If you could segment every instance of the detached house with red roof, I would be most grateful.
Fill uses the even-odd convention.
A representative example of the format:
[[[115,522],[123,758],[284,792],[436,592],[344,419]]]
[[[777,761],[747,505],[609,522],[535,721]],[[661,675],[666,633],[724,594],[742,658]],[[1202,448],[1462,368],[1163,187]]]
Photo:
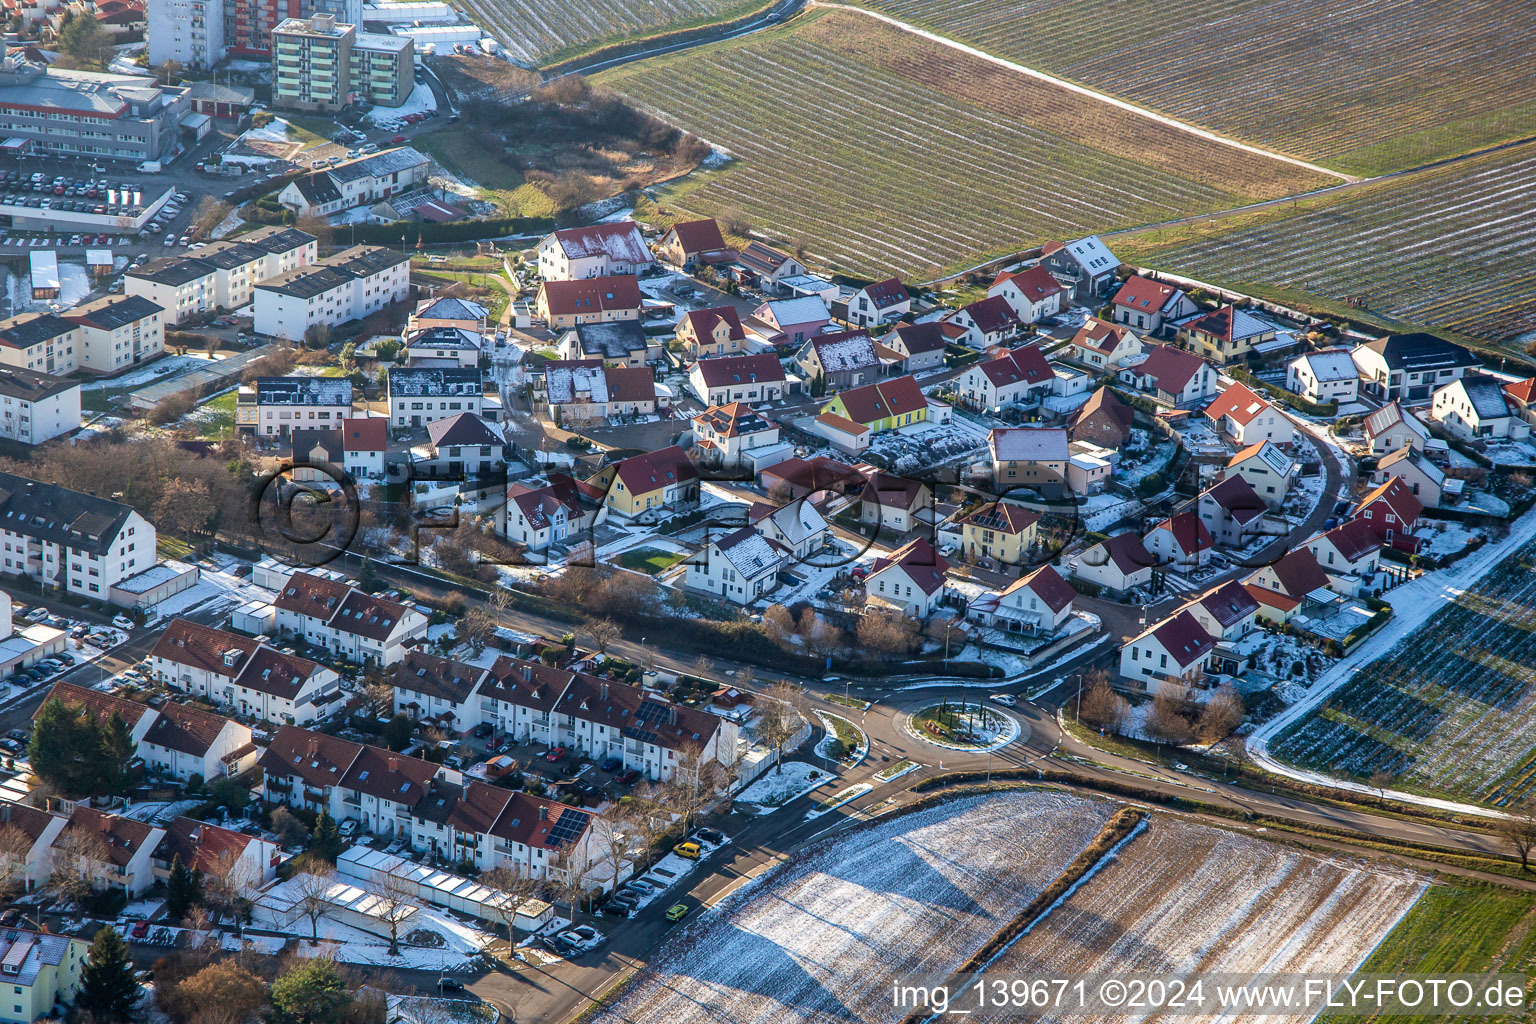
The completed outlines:
[[[1423,423],[1414,415],[1405,412],[1398,402],[1392,400],[1366,417],[1362,426],[1362,434],[1372,455],[1384,455],[1406,447],[1422,453],[1430,436]]]
[[[1112,299],[1114,322],[1144,333],[1157,333],[1167,324],[1198,314],[1199,308],[1185,293],[1175,286],[1140,276],[1133,276],[1125,281]]]
[[[899,536],[921,525],[931,525],[934,514],[934,495],[928,483],[877,471],[868,477],[861,496],[859,514],[861,522],[886,528]]]
[[[355,479],[376,481],[383,480],[385,473],[385,457],[388,447],[388,419],[384,417],[347,417],[342,420],[341,433],[341,444],[344,470]]]
[[[1218,434],[1243,447],[1268,441],[1278,445],[1288,445],[1294,442],[1294,431],[1291,421],[1280,411],[1241,382],[1235,382],[1205,409],[1203,414],[1214,426]]]
[[[652,257],[639,226],[631,220],[558,230],[543,238],[537,247],[539,275],[546,281],[566,281],[620,275],[637,275],[652,264]]]
[[[1284,624],[1297,614],[1311,614],[1338,604],[1342,600],[1311,548],[1301,547],[1289,552],[1276,561],[1261,568],[1245,580],[1245,586],[1260,604],[1259,617]]]
[[[1119,380],[1164,405],[1186,407],[1204,403],[1218,393],[1219,384],[1216,373],[1210,365],[1194,354],[1164,345],[1152,347],[1143,360],[1126,366],[1119,371]]]
[[[725,261],[732,253],[724,239],[717,222],[712,218],[678,222],[668,229],[657,244],[656,252],[659,257],[674,266],[690,271],[702,264]]]
[[[406,645],[426,636],[427,617],[411,606],[380,598],[344,583],[308,573],[295,572],[274,602],[277,628],[281,634],[300,637],[336,657],[360,664],[391,665],[403,659]]]
[[[606,491],[604,505],[610,512],[623,518],[649,520],[691,510],[699,501],[699,474],[681,447],[674,445],[658,451],[635,456],[606,467],[587,482]]]
[[[170,623],[149,655],[150,671],[162,684],[189,695],[204,697],[243,716],[279,723],[307,724],[330,713],[342,696],[338,674],[327,666],[283,652],[247,637],[179,618]]]
[[[1072,616],[1077,591],[1051,566],[1047,563],[1015,581],[1000,593],[984,595],[972,603],[967,611],[967,617],[983,624],[1011,633],[1035,636],[1048,636],[1061,632]]]
[[[1023,323],[1005,297],[998,295],[975,301],[948,315],[943,322],[964,331],[957,339],[961,343],[979,350],[1001,345],[1018,335]]]
[[[793,451],[788,444],[780,444],[779,426],[741,401],[707,408],[692,419],[695,446],[703,463],[722,468],[732,468],[747,465],[755,470],[771,464],[773,459],[781,461]]]
[[[962,403],[972,408],[991,411],[1012,404],[1029,404],[1049,395],[1056,379],[1053,370],[1038,345],[1028,344],[1012,350],[997,358],[981,361],[966,369],[955,382],[956,392]]]
[[[1267,516],[1269,505],[1254,489],[1247,479],[1233,473],[1213,484],[1196,498],[1197,513],[1216,543],[1225,548],[1242,549],[1251,539],[1272,533]]]
[[[1156,559],[1158,564],[1176,571],[1189,571],[1209,564],[1215,541],[1207,527],[1195,511],[1184,511],[1165,519],[1152,528],[1144,540],[1144,546]]]
[[[780,360],[772,353],[753,354],[701,359],[690,368],[688,376],[690,386],[705,406],[719,406],[737,402],[752,404],[769,403],[783,399],[786,388],[786,376]]]
[[[857,327],[870,327],[896,320],[911,311],[911,297],[898,278],[893,277],[855,289],[847,300],[847,322]]]
[[[1158,562],[1134,533],[1127,532],[1115,535],[1093,545],[1070,559],[1069,566],[1073,575],[1117,595],[1123,595],[1152,581],[1153,571]]]
[[[871,609],[892,610],[913,618],[926,619],[939,607],[945,595],[949,562],[938,553],[927,539],[918,537],[887,556],[877,558],[864,581],[866,600]]]
[[[1231,643],[1242,639],[1257,628],[1258,601],[1240,581],[1231,580],[1205,594],[1185,607],[1203,629],[1219,643]]]
[[[1518,416],[1529,424],[1536,425],[1536,377],[1505,384],[1503,389],[1512,409]]]
[[[1034,324],[1045,318],[1060,313],[1066,297],[1066,290],[1042,263],[1027,269],[1003,272],[998,275],[988,290],[988,297],[1001,297],[1007,302],[1018,319],[1025,324]]]
[[[1352,519],[1307,541],[1306,546],[1313,554],[1328,577],[1332,588],[1346,597],[1359,597],[1376,589],[1381,543],[1371,526],[1363,520]]]
[[[1136,636],[1121,648],[1119,670],[1123,685],[1131,690],[1153,694],[1166,685],[1190,685],[1205,669],[1207,660],[1216,647],[1216,641],[1188,611],[1180,611]]]
[[[1382,543],[1410,554],[1417,551],[1421,541],[1411,532],[1423,509],[1423,504],[1412,494],[1411,489],[1400,477],[1394,476],[1372,490],[1363,497],[1350,518],[1365,521]]]
[[[554,473],[543,486],[533,487],[516,482],[509,485],[504,530],[507,539],[524,546],[530,551],[541,552],[553,546],[563,546],[579,537],[585,536],[595,522],[601,495],[594,497],[583,492],[580,484],[566,474]]]
[[[740,354],[746,347],[746,336],[738,311],[733,305],[688,311],[678,323],[675,338],[683,344],[686,356],[691,360]]]
[[[540,286],[536,302],[536,310],[550,331],[563,331],[581,324],[598,323],[638,319],[644,301],[635,277],[629,276],[603,276],[578,280],[545,280]]]
[[[1078,330],[1071,341],[1069,350],[1070,358],[1091,368],[1113,371],[1123,366],[1143,353],[1143,345],[1139,336],[1129,328],[1095,318],[1089,318]]]

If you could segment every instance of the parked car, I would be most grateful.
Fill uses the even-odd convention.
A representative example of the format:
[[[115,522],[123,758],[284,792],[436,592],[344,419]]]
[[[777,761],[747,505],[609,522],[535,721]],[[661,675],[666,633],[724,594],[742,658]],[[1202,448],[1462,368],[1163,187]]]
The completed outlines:
[[[728,840],[725,835],[714,829],[706,827],[701,827],[694,832],[696,837],[706,842],[716,845],[722,845]]]
[[[438,978],[438,987],[440,991],[447,992],[462,992],[465,986],[461,981],[445,976]]]
[[[118,614],[112,618],[112,624],[115,628],[125,630],[130,630],[134,628],[134,621],[126,615]]]
[[[636,769],[629,769],[618,776],[616,781],[624,785],[628,785],[634,783],[641,777],[641,773]]]
[[[617,757],[609,757],[602,762],[599,766],[603,772],[611,773],[617,771],[622,765],[622,760]]]
[[[688,914],[689,908],[684,904],[679,903],[669,907],[665,914],[666,919],[670,922],[675,922],[679,921]]]
[[[132,937],[139,939],[145,938],[149,930],[149,922],[142,920],[133,925],[131,932]]]
[[[674,845],[673,852],[683,857],[690,859],[699,859],[702,849],[698,843],[690,841],[684,841]]]
[[[338,831],[339,835],[345,838],[350,838],[357,834],[358,829],[358,825],[355,820],[349,819],[340,824]]]
[[[633,910],[633,906],[610,900],[602,905],[598,911],[601,915],[613,917],[628,917]]]
[[[566,756],[568,750],[563,746],[556,746],[548,751],[545,755],[546,760],[553,762],[558,761]]]

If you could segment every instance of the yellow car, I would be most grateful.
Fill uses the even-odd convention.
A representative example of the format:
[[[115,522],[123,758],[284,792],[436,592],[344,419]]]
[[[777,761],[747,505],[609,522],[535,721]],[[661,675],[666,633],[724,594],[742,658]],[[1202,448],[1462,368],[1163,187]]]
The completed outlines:
[[[672,906],[665,913],[667,920],[671,922],[675,922],[680,920],[689,913],[689,908],[684,904],[679,903]]]
[[[677,844],[673,847],[673,851],[679,855],[689,859],[698,859],[701,854],[701,847],[697,843],[690,841],[686,841]]]

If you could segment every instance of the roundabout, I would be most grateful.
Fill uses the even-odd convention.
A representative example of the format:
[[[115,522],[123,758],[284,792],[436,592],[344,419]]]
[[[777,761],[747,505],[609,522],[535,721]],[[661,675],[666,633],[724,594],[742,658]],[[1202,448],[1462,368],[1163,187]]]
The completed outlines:
[[[935,702],[901,715],[902,732],[929,745],[962,753],[987,753],[1007,746],[1027,734],[1023,725],[1016,717],[1000,709],[981,704],[953,704],[946,702]]]

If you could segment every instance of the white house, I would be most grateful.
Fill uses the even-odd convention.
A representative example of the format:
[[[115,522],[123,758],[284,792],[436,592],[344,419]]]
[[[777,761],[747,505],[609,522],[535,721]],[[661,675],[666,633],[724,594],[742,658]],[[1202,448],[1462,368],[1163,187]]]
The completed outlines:
[[[891,537],[904,534],[922,524],[933,525],[934,509],[934,498],[932,490],[926,482],[876,471],[868,476],[861,495],[859,517],[862,523],[876,525],[889,531]]]
[[[1470,350],[1427,333],[1411,333],[1384,337],[1355,347],[1350,351],[1362,382],[1360,387],[1367,394],[1381,401],[1401,400],[1415,402],[1429,399],[1434,389],[1440,387],[1480,366],[1481,362]]]
[[[1383,485],[1394,476],[1399,477],[1425,508],[1437,508],[1445,501],[1461,495],[1466,482],[1458,478],[1448,478],[1443,470],[1422,453],[1405,446],[1382,457],[1370,477],[1372,487]]]
[[[470,481],[479,481],[482,486],[486,478],[497,475],[500,468],[506,466],[505,439],[494,427],[475,414],[462,412],[427,424],[428,440],[412,449],[412,470],[422,478],[455,479],[461,476]]]
[[[81,424],[81,383],[52,375],[0,365],[0,438],[26,445],[38,444],[79,428]]]
[[[1030,402],[1049,394],[1056,380],[1051,367],[1038,345],[1030,344],[1022,346],[996,358],[978,362],[965,370],[955,382],[956,394],[963,404],[980,409],[993,410],[1009,404]]]
[[[1257,628],[1258,602],[1242,583],[1236,580],[1230,580],[1184,607],[1207,634],[1220,643],[1230,643],[1241,639]]]
[[[1121,650],[1119,670],[1124,686],[1139,692],[1155,693],[1164,685],[1175,684],[1201,671],[1206,659],[1215,648],[1215,639],[1203,629],[1195,617],[1186,611],[1182,611],[1154,625],[1124,645]]]
[[[141,895],[154,885],[153,854],[166,833],[164,829],[122,816],[103,813],[82,802],[76,805],[51,845],[51,857],[54,868],[89,873],[101,888],[121,890],[131,898]],[[94,845],[105,854],[104,861],[87,860],[88,853]],[[85,837],[91,837],[89,844],[82,842]]]
[[[427,185],[431,168],[430,159],[414,149],[403,146],[350,160],[290,181],[278,194],[277,202],[301,217],[315,215],[326,216],[359,206],[371,206],[383,200],[420,189]]]
[[[1270,441],[1261,441],[1239,451],[1230,458],[1226,467],[1226,474],[1242,476],[1271,507],[1277,507],[1283,503],[1297,475],[1298,464]]]
[[[462,413],[481,415],[484,411],[484,389],[478,368],[456,367],[395,367],[388,369],[389,424],[397,431],[419,428],[438,420]]]
[[[945,596],[949,562],[933,548],[927,539],[919,536],[891,554],[876,559],[864,581],[866,600],[872,610],[893,610],[913,618],[926,619],[935,611]]]
[[[373,596],[336,580],[309,573],[294,572],[274,603],[277,628],[281,634],[299,637],[336,657],[357,663],[394,664],[404,657],[406,643],[426,636],[427,618],[413,607]]]
[[[639,226],[632,221],[619,221],[554,231],[542,239],[537,248],[539,273],[543,279],[551,281],[575,280],[618,275],[635,275],[648,268],[654,261]]]
[[[346,417],[342,419],[341,438],[343,457],[343,469],[355,479],[375,481],[383,480],[386,470],[386,456],[388,448],[388,420],[383,417]]]
[[[605,845],[598,840],[592,812],[522,792],[516,792],[471,779],[466,785],[436,778],[411,812],[410,842],[414,849],[443,858],[472,863],[480,872],[504,867],[527,879],[569,882],[585,878],[587,887],[605,887],[593,874],[593,866],[607,857]]]
[[[787,559],[803,561],[822,549],[829,532],[828,522],[806,496],[782,506],[776,507],[767,503],[755,503],[748,512],[755,529],[763,536],[785,550]]]
[[[985,595],[973,602],[967,612],[968,617],[1002,630],[1029,635],[1053,635],[1060,632],[1072,616],[1077,591],[1048,563],[1018,579],[997,595]]]
[[[721,406],[736,402],[759,404],[777,401],[784,396],[786,387],[785,371],[778,358],[771,353],[699,359],[690,369],[688,378],[693,391],[706,406]]]
[[[707,544],[699,556],[690,559],[686,571],[685,582],[688,587],[739,605],[748,606],[772,590],[777,582],[777,572],[784,564],[789,551],[751,526],[746,526]]]
[[[1348,350],[1341,348],[1331,348],[1302,354],[1287,364],[1287,389],[1314,403],[1323,404],[1331,401],[1343,404],[1354,402],[1358,399],[1359,381],[1358,369]]]
[[[1061,280],[1071,283],[1075,297],[1086,303],[1103,294],[1116,278],[1116,272],[1122,263],[1097,236],[1087,236],[1070,242],[1048,241],[1042,247],[1041,263]]]
[[[1366,417],[1362,426],[1362,433],[1371,453],[1380,456],[1405,448],[1423,452],[1430,435],[1426,427],[1413,415],[1406,413],[1397,401],[1387,403]]]
[[[1291,422],[1281,411],[1240,382],[1235,382],[1204,410],[1204,414],[1219,434],[1244,447],[1267,441],[1277,445],[1288,445],[1294,441],[1294,430]]]
[[[206,781],[239,776],[255,765],[260,751],[254,746],[251,728],[191,704],[169,701],[157,709],[156,718],[138,745],[138,752],[150,769],[158,771],[169,777],[185,781],[195,776]]]
[[[1094,544],[1070,560],[1070,567],[1074,576],[1117,594],[1122,594],[1151,582],[1154,566],[1159,563],[1147,550],[1141,539],[1133,533],[1121,533]]]
[[[1367,522],[1357,519],[1352,519],[1307,541],[1306,546],[1316,558],[1319,565],[1328,576],[1330,588],[1347,597],[1358,597],[1376,588],[1381,546],[1381,541]]]
[[[392,668],[389,679],[394,691],[394,713],[406,715],[414,721],[434,723],[451,735],[465,735],[483,722],[478,688],[490,676],[486,668],[412,650]]]
[[[982,350],[1003,344],[1017,335],[1023,323],[1006,298],[998,295],[975,301],[948,315],[943,322],[953,329],[955,340],[970,347]]]
[[[1194,511],[1185,511],[1174,515],[1156,524],[1143,541],[1146,550],[1155,557],[1159,565],[1181,571],[1189,571],[1209,564],[1214,546],[1214,540],[1207,526]]]
[[[272,881],[283,855],[279,846],[272,841],[208,823],[179,814],[165,826],[165,835],[154,854],[155,873],[158,878],[167,879],[178,857],[182,864],[205,875],[231,880],[237,885],[253,889]]]
[[[358,245],[315,262],[263,280],[254,287],[254,330],[259,334],[294,341],[304,340],[310,328],[318,326],[329,328],[366,317],[405,298],[409,288],[410,255],[379,246]]]
[[[1129,328],[1096,318],[1089,318],[1078,330],[1071,341],[1070,358],[1090,367],[1112,371],[1118,369],[1143,353],[1143,344],[1139,336]]]
[[[459,782],[459,773],[424,760],[289,724],[279,728],[258,763],[262,771],[262,797],[268,802],[314,811],[326,810],[336,821],[356,820],[363,829],[381,837],[410,834],[411,813],[440,775]]]
[[[543,552],[552,545],[561,546],[585,533],[592,525],[596,515],[597,501],[584,502],[578,484],[568,475],[556,473],[550,475],[548,482],[538,487],[530,487],[521,483],[510,483],[505,521],[505,534],[508,540],[523,545],[530,551]]]
[[[0,575],[28,577],[47,589],[56,589],[79,598],[106,602],[114,585],[155,565],[157,541],[155,527],[129,506],[113,500],[0,471]]]
[[[1112,299],[1114,323],[1128,326],[1142,333],[1156,333],[1167,324],[1196,314],[1200,311],[1193,301],[1180,289],[1172,285],[1135,275],[1125,281]]]
[[[793,449],[781,444],[778,425],[742,402],[733,402],[726,405],[715,405],[694,416],[692,422],[696,449],[702,453],[703,461],[718,467],[728,469],[746,465],[756,465],[755,452],[766,458],[771,451],[787,457]]]
[[[351,414],[354,393],[351,379],[313,376],[287,376],[283,377],[258,377],[252,382],[240,385],[237,395],[235,423],[238,431],[264,438],[282,437],[297,429],[327,430],[339,427]]]
[[[1056,315],[1061,311],[1066,290],[1042,263],[1026,269],[1000,273],[988,289],[988,297],[1001,297],[1006,300],[1019,320],[1025,324],[1037,323],[1043,318]]]
[[[1197,512],[1215,542],[1223,547],[1237,549],[1246,545],[1248,541],[1265,533],[1264,523],[1268,505],[1244,476],[1229,474],[1202,492],[1197,499]]]
[[[1203,403],[1218,393],[1218,378],[1214,369],[1199,356],[1164,345],[1160,345],[1151,349],[1143,360],[1127,364],[1118,372],[1120,381],[1148,395],[1162,404],[1185,407]]]
[[[188,695],[204,697],[239,714],[271,722],[306,725],[332,712],[343,696],[336,670],[295,655],[290,655],[251,638],[179,618],[171,621],[150,652],[150,672],[163,684]]]
[[[855,289],[847,301],[847,322],[857,327],[869,327],[898,319],[909,312],[911,307],[911,297],[899,279],[893,277]]]
[[[1530,436],[1530,424],[1519,415],[1519,411],[1507,394],[1501,381],[1481,373],[1472,373],[1456,379],[1434,391],[1430,409],[1430,417],[1452,433],[1467,439],[1503,439],[1520,440]]]

